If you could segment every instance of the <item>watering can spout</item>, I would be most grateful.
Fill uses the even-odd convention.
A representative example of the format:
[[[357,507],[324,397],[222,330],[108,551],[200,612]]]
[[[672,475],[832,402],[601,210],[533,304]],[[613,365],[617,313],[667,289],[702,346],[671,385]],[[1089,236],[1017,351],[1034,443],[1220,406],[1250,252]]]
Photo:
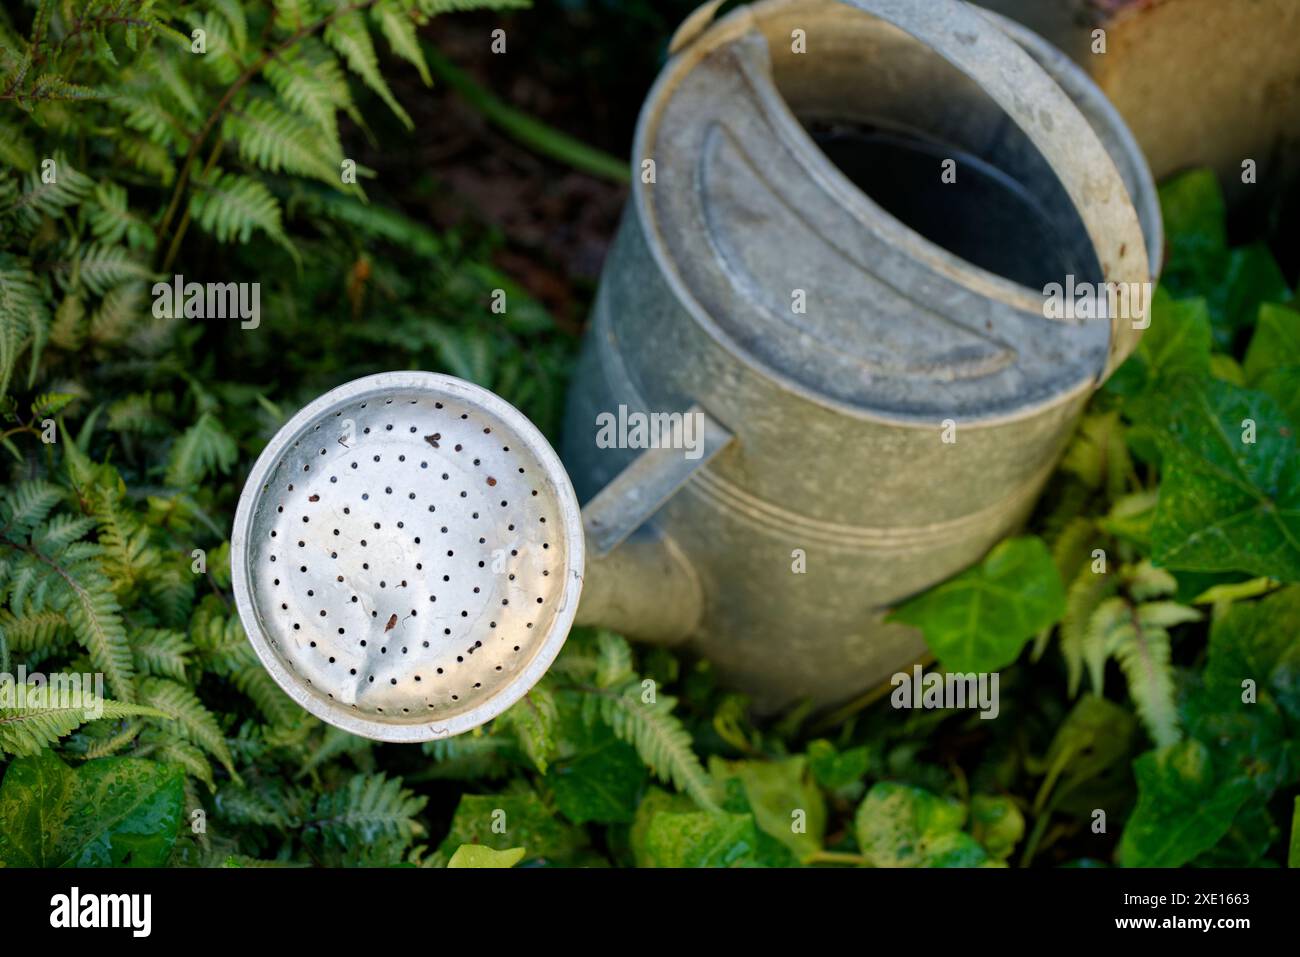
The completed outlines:
[[[695,405],[683,414],[683,421],[693,421],[699,442],[688,452],[680,448],[665,447],[646,449],[586,504],[582,514],[587,559],[583,592],[576,623],[610,627],[632,638],[656,644],[676,644],[689,638],[698,626],[703,612],[703,591],[695,568],[667,534],[646,525],[654,513],[732,440],[732,433]]]

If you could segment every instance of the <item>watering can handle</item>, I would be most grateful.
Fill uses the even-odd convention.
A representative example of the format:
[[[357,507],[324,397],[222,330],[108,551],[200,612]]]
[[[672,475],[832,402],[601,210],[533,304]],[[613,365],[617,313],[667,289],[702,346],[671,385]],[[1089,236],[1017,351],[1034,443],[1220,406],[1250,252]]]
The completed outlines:
[[[687,457],[681,448],[646,449],[582,508],[582,518],[588,551],[595,558],[610,553],[647,520],[700,468],[706,464],[732,440],[733,434],[696,404],[684,414],[699,421],[701,440],[698,451],[694,457]]]
[[[1119,170],[1091,125],[1054,79],[989,16],[960,0],[839,0],[898,27],[940,55],[978,84],[1028,137],[1056,173],[1086,228],[1109,288],[1146,290],[1152,278],[1142,227]],[[1110,316],[1110,337],[1106,361],[1096,381],[1099,386],[1132,352],[1149,321],[1149,295],[1130,297],[1132,313]],[[678,53],[705,31],[724,0],[711,0],[688,17],[670,40],[669,52]]]

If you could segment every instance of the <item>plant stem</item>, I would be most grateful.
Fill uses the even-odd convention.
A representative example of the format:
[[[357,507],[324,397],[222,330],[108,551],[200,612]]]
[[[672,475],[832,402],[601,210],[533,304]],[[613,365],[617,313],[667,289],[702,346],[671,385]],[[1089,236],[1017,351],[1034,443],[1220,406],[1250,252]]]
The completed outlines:
[[[840,864],[852,866],[866,866],[868,862],[864,855],[845,852],[839,852],[824,850],[819,850],[804,857],[801,863],[805,866],[818,863],[833,864]]]
[[[170,229],[199,150],[211,132],[217,121],[224,113],[235,97],[261,70],[272,59],[278,56],[308,36],[325,27],[334,20],[372,5],[376,0],[364,0],[338,9],[315,23],[301,27],[278,47],[266,51],[231,84],[192,141],[177,179],[170,201],[158,228],[157,235],[160,240]]]
[[[628,163],[590,146],[514,108],[497,98],[453,65],[429,44],[424,44],[425,57],[434,73],[495,125],[525,146],[584,172],[620,183],[627,183],[630,178]]]

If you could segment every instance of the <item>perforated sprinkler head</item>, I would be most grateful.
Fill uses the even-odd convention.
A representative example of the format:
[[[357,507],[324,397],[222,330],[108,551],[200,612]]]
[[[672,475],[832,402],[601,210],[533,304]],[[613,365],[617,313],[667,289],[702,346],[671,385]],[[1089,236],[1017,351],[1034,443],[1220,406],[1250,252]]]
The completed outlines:
[[[577,501],[565,469],[544,437],[518,410],[488,391],[454,377],[422,372],[393,372],[361,378],[330,391],[297,413],[271,440],[252,469],[238,504],[232,539],[233,586],[244,629],[263,664],[285,692],[312,714],[347,731],[383,741],[414,742],[460,733],[492,719],[524,695],[553,662],[573,621],[582,585],[584,545]]]

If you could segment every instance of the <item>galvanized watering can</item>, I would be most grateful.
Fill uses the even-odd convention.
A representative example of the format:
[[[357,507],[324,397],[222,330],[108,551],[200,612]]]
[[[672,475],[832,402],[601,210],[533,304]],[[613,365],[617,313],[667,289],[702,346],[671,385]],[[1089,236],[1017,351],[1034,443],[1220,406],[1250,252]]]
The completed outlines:
[[[607,626],[639,640],[689,646],[765,710],[805,699],[828,705],[875,685],[926,654],[918,632],[882,619],[891,605],[961,570],[1025,520],[1091,392],[1136,346],[1144,316],[1045,317],[1047,283],[1141,285],[1152,281],[1162,241],[1154,184],[1127,128],[1084,74],[1033,33],[956,0],[765,0],[712,23],[713,2],[687,20],[639,118],[632,194],[604,273],[568,410],[562,460],[520,412],[482,388],[435,373],[386,373],[348,383],[303,408],[273,439],[254,466],[238,508],[231,543],[240,617],[261,660],[289,695],[320,718],[370,738],[409,742],[462,732],[492,718],[520,698],[549,667],[574,622]]]

